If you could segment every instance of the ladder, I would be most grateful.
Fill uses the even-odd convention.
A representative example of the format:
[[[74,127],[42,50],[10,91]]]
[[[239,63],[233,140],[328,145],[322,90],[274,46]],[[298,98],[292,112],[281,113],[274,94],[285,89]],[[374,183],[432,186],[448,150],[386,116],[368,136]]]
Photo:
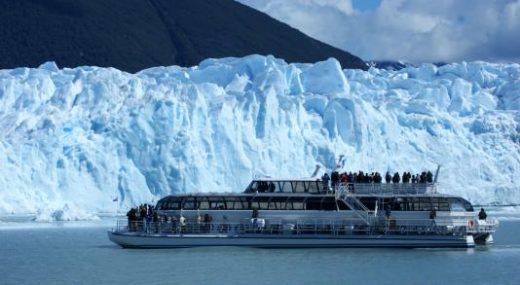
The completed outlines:
[[[335,194],[336,200],[340,200],[344,202],[366,225],[370,225],[369,214],[369,209],[353,194],[349,191],[348,186],[344,184],[340,184],[337,189]]]

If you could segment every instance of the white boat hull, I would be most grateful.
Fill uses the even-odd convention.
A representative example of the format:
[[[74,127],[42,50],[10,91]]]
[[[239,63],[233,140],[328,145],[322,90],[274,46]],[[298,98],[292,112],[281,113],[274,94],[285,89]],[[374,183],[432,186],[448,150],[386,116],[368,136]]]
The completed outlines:
[[[476,245],[471,235],[463,236],[433,236],[419,235],[413,236],[391,235],[363,235],[357,236],[353,235],[345,237],[337,237],[314,235],[293,237],[289,236],[256,235],[252,235],[200,234],[182,234],[168,235],[133,233],[122,233],[109,231],[108,236],[111,241],[125,248],[179,248],[209,246],[239,246],[265,248],[377,248],[470,248]]]

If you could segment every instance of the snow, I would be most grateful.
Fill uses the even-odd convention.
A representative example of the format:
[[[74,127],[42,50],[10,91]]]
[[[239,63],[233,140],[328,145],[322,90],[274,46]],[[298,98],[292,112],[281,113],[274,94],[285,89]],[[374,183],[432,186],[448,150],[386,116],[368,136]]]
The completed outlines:
[[[135,204],[155,202],[163,196],[174,192],[241,192],[253,176],[304,177],[311,175],[317,165],[328,172],[335,166],[340,155],[346,156],[345,171],[393,172],[434,170],[441,164],[440,191],[465,197],[478,204],[498,203],[520,204],[520,137],[519,116],[520,68],[519,64],[495,64],[483,62],[456,63],[438,67],[427,64],[395,71],[372,68],[368,71],[342,70],[335,58],[313,64],[290,64],[270,56],[251,55],[243,58],[209,59],[192,68],[156,67],[132,75],[112,68],[86,67],[60,69],[51,61],[37,68],[19,68],[0,71],[0,214],[34,213],[42,221],[59,220],[97,219],[93,213],[122,211]]]

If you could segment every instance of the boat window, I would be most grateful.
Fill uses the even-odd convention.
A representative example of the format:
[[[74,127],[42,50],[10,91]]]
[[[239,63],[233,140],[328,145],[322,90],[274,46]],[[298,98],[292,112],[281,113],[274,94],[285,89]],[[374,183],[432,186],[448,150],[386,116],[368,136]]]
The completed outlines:
[[[406,203],[404,199],[400,197],[396,197],[398,198],[389,198],[383,199],[383,200],[379,207],[381,209],[389,209],[392,211],[404,211],[407,205],[405,205]]]
[[[474,210],[471,204],[467,201],[461,198],[450,198],[449,200],[450,206],[450,210],[453,211],[470,211],[470,212],[474,211]]]
[[[250,209],[259,209],[259,206],[258,201],[250,201],[249,204]]]
[[[227,209],[242,210],[248,209],[247,208],[247,203],[243,203],[246,202],[242,200],[242,197],[226,197],[226,199]]]
[[[257,187],[258,185],[257,181],[252,181],[249,185],[244,192],[247,193],[253,193],[257,191]]]
[[[403,198],[399,197],[397,198],[395,198],[393,202],[392,209],[394,211],[404,211],[405,209],[405,202]]]
[[[268,196],[256,196],[252,199],[251,203],[251,207],[254,209],[255,208],[259,210],[268,210],[269,208],[269,202],[268,204],[270,197]]]
[[[321,207],[322,197],[308,197],[306,201],[306,209],[309,210],[321,210]]]
[[[182,209],[187,210],[192,210],[197,209],[196,204],[195,197],[185,197],[185,198],[182,205]]]
[[[278,192],[291,193],[292,193],[292,188],[290,183],[285,181],[279,181],[278,184]]]
[[[449,204],[447,199],[443,197],[433,197],[432,199],[431,197],[432,206],[438,210],[441,211],[449,211]]]
[[[305,191],[305,186],[303,181],[293,181],[291,182],[290,182],[292,186],[292,189],[294,193],[304,193]]]
[[[166,210],[166,208],[167,202],[163,201],[159,201],[156,206],[156,209],[159,210]]]
[[[320,193],[319,186],[317,181],[310,181],[305,183],[307,183],[307,192],[312,193]]]
[[[166,206],[166,209],[171,210],[178,210],[182,207],[180,207],[180,202],[176,201],[174,202],[168,202]]]
[[[411,198],[408,198],[408,201],[409,211],[419,211],[421,210],[419,198],[415,197]]]
[[[286,204],[286,208],[284,209],[291,210],[305,210],[305,198],[303,197],[289,197],[287,202]]]
[[[202,210],[206,210],[210,209],[209,204],[208,198],[206,197],[198,197],[197,201],[198,203],[198,209]]]
[[[270,209],[268,207],[268,202],[258,202],[258,209],[262,210],[266,210]]]
[[[225,199],[224,201],[223,197],[208,197],[209,207],[209,209],[216,209],[214,210],[226,209]]]
[[[288,204],[286,209],[291,210],[305,210],[306,208],[305,209],[306,204],[304,202],[300,202],[296,201],[295,202],[291,202],[290,207]]]
[[[449,203],[447,198],[439,198],[438,210],[441,211],[448,211],[450,210]]]
[[[370,210],[374,211],[375,209],[376,202],[376,198],[370,197],[363,197],[359,199],[361,203],[365,205],[365,207],[369,209]]]
[[[286,206],[286,203],[287,197],[271,197],[270,201],[268,206],[269,210],[284,210]]]
[[[332,211],[337,210],[335,197],[324,197],[321,204],[321,210]]]
[[[420,200],[421,210],[424,211],[431,211],[433,209],[432,206],[432,202],[430,197],[421,197]]]
[[[268,204],[268,209],[271,210],[277,210],[281,208],[280,202],[270,201]]]
[[[257,191],[260,193],[270,192],[270,185],[275,185],[272,183],[270,183],[266,181],[260,181],[258,182]]]

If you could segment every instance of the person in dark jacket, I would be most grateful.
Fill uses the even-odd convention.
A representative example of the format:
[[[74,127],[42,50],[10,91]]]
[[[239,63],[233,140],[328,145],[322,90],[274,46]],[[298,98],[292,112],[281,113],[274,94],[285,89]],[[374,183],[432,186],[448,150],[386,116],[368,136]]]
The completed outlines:
[[[335,193],[337,185],[338,185],[339,181],[339,173],[337,171],[333,171],[331,174],[331,181],[333,192]]]
[[[400,176],[398,172],[395,172],[394,177],[393,175],[392,182],[395,183],[399,183],[401,179]]]
[[[431,171],[428,171],[426,175],[426,181],[429,183],[433,183],[433,175]]]
[[[385,179],[386,183],[390,183],[392,179],[392,177],[389,172],[390,171],[387,171],[385,177]]]
[[[328,192],[329,188],[329,184],[330,178],[328,174],[326,173],[321,177],[323,188],[323,192]]]
[[[487,215],[484,209],[482,207],[478,215],[480,221],[481,220],[486,220],[487,216]]]

